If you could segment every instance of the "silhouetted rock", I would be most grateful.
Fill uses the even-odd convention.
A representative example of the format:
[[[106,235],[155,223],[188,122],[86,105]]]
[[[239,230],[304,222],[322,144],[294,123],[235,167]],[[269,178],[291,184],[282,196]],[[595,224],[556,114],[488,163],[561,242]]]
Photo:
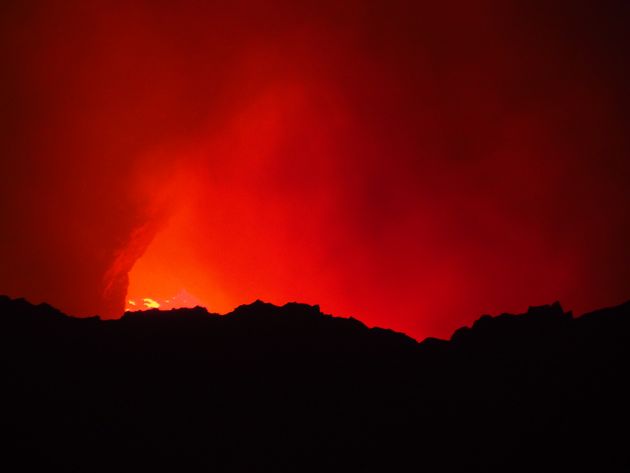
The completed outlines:
[[[80,319],[69,317],[51,307],[0,297],[0,365],[4,398],[1,431],[5,440],[0,458],[7,471],[61,471],[84,472],[137,471],[290,472],[394,472],[413,471],[520,472],[618,472],[630,470],[625,430],[630,420],[627,383],[630,318],[630,303],[575,318],[558,304],[531,308],[523,315],[483,316],[468,328],[457,329],[450,341],[428,338],[421,343],[390,330],[367,327],[359,321],[322,314],[319,307],[293,303],[280,307],[258,301],[222,316],[200,308],[126,313],[120,320]]]

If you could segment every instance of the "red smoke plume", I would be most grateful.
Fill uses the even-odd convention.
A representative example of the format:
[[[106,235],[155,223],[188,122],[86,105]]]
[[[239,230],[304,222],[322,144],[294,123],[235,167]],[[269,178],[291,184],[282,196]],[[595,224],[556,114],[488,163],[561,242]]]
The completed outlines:
[[[515,0],[471,2],[276,2],[144,2],[3,2],[1,18],[3,64],[1,176],[0,292],[51,303],[73,314],[120,315],[128,298],[165,300],[184,289],[217,312],[259,298],[278,303],[294,300],[320,304],[327,311],[402,330],[415,336],[442,335],[485,312],[512,311],[558,299],[577,312],[630,297],[628,118],[628,8],[625,3],[537,2]]]

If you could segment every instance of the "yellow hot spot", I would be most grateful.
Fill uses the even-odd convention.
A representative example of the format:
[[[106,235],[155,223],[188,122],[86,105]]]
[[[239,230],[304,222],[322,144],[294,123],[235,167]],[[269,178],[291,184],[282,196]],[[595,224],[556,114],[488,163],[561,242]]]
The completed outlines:
[[[144,303],[144,306],[148,308],[159,308],[160,306],[160,304],[156,301],[150,298],[145,298],[143,299]]]

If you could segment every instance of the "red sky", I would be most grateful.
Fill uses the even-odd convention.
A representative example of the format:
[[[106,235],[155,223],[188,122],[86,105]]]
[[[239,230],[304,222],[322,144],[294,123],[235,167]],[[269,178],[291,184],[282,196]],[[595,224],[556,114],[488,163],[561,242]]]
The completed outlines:
[[[0,292],[54,305],[73,314],[119,316],[129,299],[167,300],[182,293],[220,313],[258,298],[276,303],[296,300],[320,305],[324,311],[407,332],[414,337],[445,336],[484,313],[515,311],[558,300],[577,313],[630,299],[630,161],[627,2],[543,1],[411,2],[391,1],[293,1],[175,2],[3,2],[0,8],[1,82]]]

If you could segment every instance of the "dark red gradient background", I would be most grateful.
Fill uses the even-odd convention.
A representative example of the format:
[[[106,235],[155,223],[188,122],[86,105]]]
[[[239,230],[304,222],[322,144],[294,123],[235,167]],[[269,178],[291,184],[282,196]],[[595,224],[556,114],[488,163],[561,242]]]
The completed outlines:
[[[48,302],[72,314],[119,316],[128,297],[167,298],[184,289],[217,312],[260,298],[278,303],[294,300],[320,304],[325,311],[408,332],[412,336],[445,335],[484,312],[516,311],[558,299],[577,312],[630,299],[630,178],[628,2],[493,0],[444,2],[362,1],[1,2],[1,33],[0,292]]]

